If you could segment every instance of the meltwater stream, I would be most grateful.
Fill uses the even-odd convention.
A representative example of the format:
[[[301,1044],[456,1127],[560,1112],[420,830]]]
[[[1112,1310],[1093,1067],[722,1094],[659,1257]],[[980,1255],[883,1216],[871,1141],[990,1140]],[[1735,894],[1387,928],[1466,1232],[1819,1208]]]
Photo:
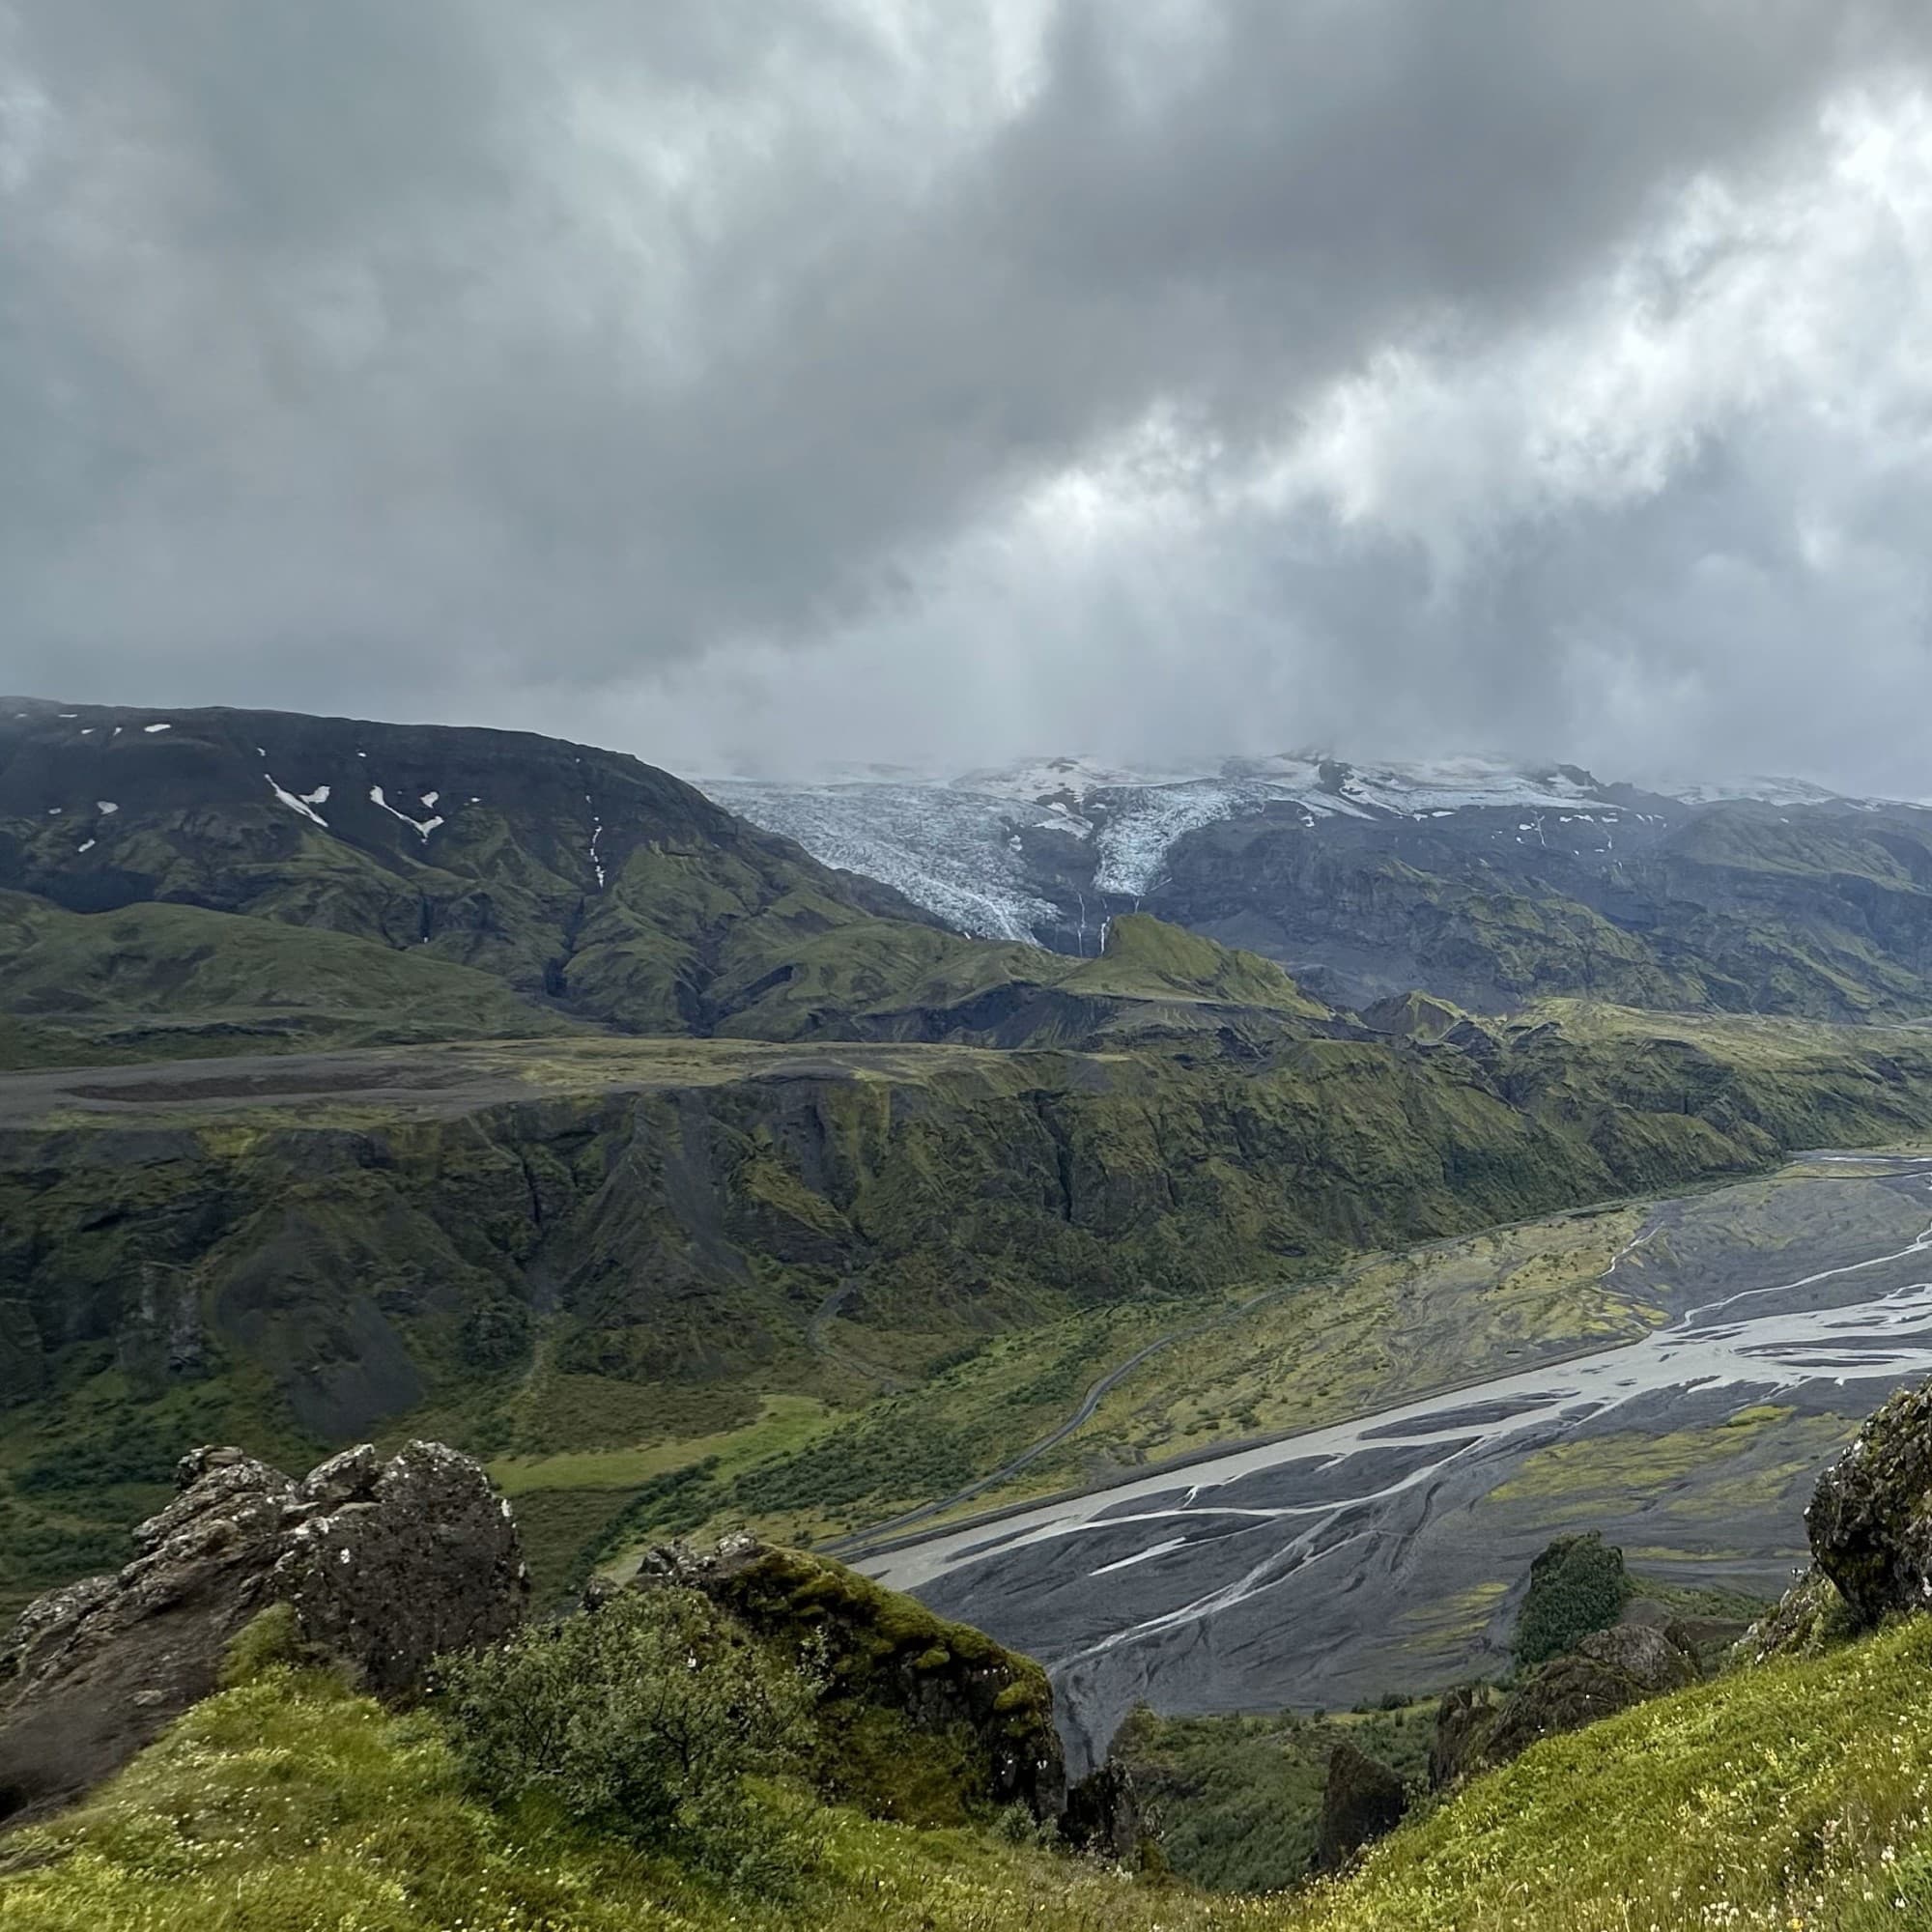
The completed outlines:
[[[1629,1346],[1483,1383],[962,1530],[942,1533],[866,1562],[868,1572],[1042,1659],[1057,1682],[1071,1761],[1089,1761],[1137,1699],[1170,1712],[1340,1706],[1391,1690],[1425,1691],[1481,1665],[1508,1622],[1502,1594],[1552,1534],[1600,1527],[1642,1569],[1776,1593],[1803,1554],[1802,1507],[1837,1440],[1892,1387],[1932,1376],[1932,1161],[1813,1155],[1804,1174],[1662,1205],[1611,1268],[1612,1283],[1670,1311],[1670,1324]],[[1562,1482],[1512,1482],[1535,1455],[1566,1444]],[[1765,1424],[1703,1437],[1744,1412],[1774,1402]]]

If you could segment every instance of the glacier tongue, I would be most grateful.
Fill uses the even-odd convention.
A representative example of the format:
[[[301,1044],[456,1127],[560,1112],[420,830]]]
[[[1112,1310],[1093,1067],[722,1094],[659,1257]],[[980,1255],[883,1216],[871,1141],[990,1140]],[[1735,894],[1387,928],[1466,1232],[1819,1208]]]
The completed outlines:
[[[930,785],[881,779],[787,785],[742,780],[702,781],[701,787],[714,801],[766,830],[793,838],[823,864],[878,878],[969,935],[1029,943],[1060,917],[1057,907],[1039,895],[1013,841],[1020,828],[1044,816],[1040,811],[1016,814],[1013,801],[939,783]],[[1067,823],[1068,836],[1084,837],[1091,828]]]

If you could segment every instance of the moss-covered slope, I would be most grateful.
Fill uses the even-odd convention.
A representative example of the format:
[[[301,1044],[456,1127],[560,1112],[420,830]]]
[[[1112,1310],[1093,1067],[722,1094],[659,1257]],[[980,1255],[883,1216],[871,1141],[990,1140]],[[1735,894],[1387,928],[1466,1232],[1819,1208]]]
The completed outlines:
[[[639,1926],[824,1928],[824,1932],[1581,1932],[1618,1926],[1725,1926],[1751,1932],[1873,1932],[1932,1917],[1932,1619],[1922,1618],[1821,1659],[1746,1670],[1540,1746],[1503,1771],[1480,1777],[1372,1853],[1363,1871],[1329,1888],[1264,1898],[1206,1897],[961,1829],[919,1832],[831,1809],[794,1839],[801,1851],[783,1898],[733,1890],[551,1817],[498,1815],[465,1792],[450,1749],[428,1716],[395,1717],[326,1681],[278,1673],[209,1700],[77,1814],[23,1837],[0,1861],[0,1924],[26,1932],[279,1932],[291,1925],[362,1925],[387,1932],[429,1932],[459,1924],[494,1932],[635,1932]]]

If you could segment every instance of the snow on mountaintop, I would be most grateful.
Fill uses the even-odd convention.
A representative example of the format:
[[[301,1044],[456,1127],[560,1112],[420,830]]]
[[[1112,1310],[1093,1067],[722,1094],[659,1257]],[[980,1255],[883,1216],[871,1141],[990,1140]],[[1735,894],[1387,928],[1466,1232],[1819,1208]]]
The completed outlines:
[[[1703,781],[1663,786],[1668,795],[1690,805],[1707,805],[1727,802],[1748,802],[1776,806],[1817,806],[1831,804],[1875,805],[1875,801],[1849,798],[1811,781],[1760,774],[1719,782]]]
[[[982,937],[1034,942],[1055,930],[1081,946],[1098,934],[1107,907],[1089,904],[1088,892],[1135,900],[1156,892],[1178,840],[1199,828],[1264,810],[1299,812],[1303,824],[1345,818],[1372,822],[1444,819],[1474,810],[1521,814],[1512,830],[1542,838],[1545,816],[1614,826],[1634,807],[1578,767],[1474,755],[1412,763],[1350,763],[1308,751],[1189,768],[1127,768],[1082,756],[1040,757],[995,769],[925,773],[886,765],[835,770],[810,781],[699,780],[710,797],[764,829],[792,838],[822,862],[882,879],[960,929]],[[1656,786],[1651,795],[1693,806],[1740,800],[1778,807],[1860,805],[1802,780],[1761,779]]]
[[[1139,898],[1158,886],[1168,855],[1181,836],[1207,825],[1282,805],[1296,808],[1310,825],[1320,817],[1423,817],[1474,809],[1558,810],[1603,801],[1595,782],[1575,769],[1525,768],[1495,758],[1459,758],[1428,764],[1351,766],[1308,753],[1225,762],[1217,768],[1129,769],[1080,756],[1028,760],[1009,767],[924,775],[887,766],[838,771],[806,782],[729,778],[698,781],[715,801],[767,830],[794,838],[822,862],[884,880],[961,929],[983,937],[1031,941],[1066,914],[1043,896],[1027,847],[1039,834],[1060,835],[1091,847],[1092,886],[1100,893]]]

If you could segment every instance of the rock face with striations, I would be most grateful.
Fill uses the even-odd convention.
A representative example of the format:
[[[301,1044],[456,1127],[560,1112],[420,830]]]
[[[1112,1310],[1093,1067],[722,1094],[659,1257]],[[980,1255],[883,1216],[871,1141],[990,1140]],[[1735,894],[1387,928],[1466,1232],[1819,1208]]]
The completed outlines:
[[[0,1649],[0,1822],[49,1811],[118,1769],[185,1709],[217,1687],[225,1651],[243,1627],[271,1605],[289,1605],[299,1639],[338,1660],[360,1687],[389,1696],[418,1688],[435,1655],[500,1637],[526,1614],[529,1587],[511,1513],[475,1462],[440,1444],[414,1441],[384,1463],[366,1445],[328,1460],[299,1484],[236,1448],[200,1448],[182,1461],[177,1499],[134,1532],[136,1557],[121,1571],[53,1591],[28,1606]]]

